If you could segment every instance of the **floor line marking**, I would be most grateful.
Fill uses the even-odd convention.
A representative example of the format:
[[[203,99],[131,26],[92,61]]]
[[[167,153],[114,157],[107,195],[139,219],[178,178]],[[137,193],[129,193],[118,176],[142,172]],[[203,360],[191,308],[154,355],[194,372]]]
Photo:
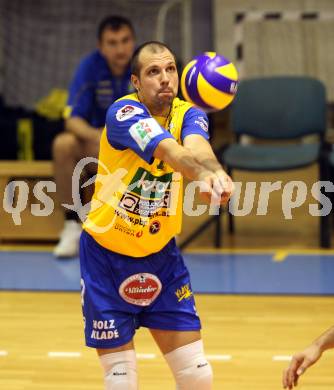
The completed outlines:
[[[217,248],[199,247],[200,248],[186,249],[182,252],[185,254],[225,254],[229,255],[234,254],[251,254],[249,255],[258,254],[274,254],[277,252],[284,251],[284,248],[237,248],[233,247],[216,249]],[[0,252],[45,252],[52,253],[55,245],[10,245],[2,244],[0,247]],[[334,249],[306,248],[289,248],[288,252],[291,255],[302,255],[306,256],[309,255],[334,256]]]
[[[137,353],[136,355],[138,359],[155,359],[157,357],[156,354],[150,353]]]
[[[183,254],[225,254],[229,255],[238,254],[246,254],[254,255],[258,254],[267,255],[274,254],[281,251],[287,251],[286,249],[282,248],[222,248],[220,249],[200,247],[199,248],[187,249],[183,250]],[[312,256],[313,255],[330,256],[334,255],[334,249],[298,248],[289,248],[288,251],[291,256],[292,255]]]
[[[232,357],[231,355],[206,355],[206,357],[208,360],[217,361],[229,361],[233,358]]]
[[[276,262],[281,262],[285,261],[287,256],[289,256],[289,252],[285,250],[280,250],[276,252],[273,257],[273,261]]]
[[[52,358],[55,357],[70,358],[74,357],[76,358],[81,357],[81,353],[79,352],[64,352],[61,351],[57,352],[48,352],[48,357]]]
[[[52,253],[54,246],[55,245],[43,245],[39,246],[27,245],[22,245],[18,246],[12,245],[0,245],[0,252],[43,252]]]
[[[293,356],[287,355],[274,355],[272,358],[273,361],[291,361],[292,357]]]

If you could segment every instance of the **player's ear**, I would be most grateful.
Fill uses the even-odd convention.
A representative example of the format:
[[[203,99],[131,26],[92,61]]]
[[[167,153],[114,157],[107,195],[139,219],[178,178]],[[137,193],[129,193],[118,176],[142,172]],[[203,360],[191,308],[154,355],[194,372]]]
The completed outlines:
[[[136,91],[139,91],[139,79],[136,75],[132,74],[131,77],[131,82],[133,86]]]

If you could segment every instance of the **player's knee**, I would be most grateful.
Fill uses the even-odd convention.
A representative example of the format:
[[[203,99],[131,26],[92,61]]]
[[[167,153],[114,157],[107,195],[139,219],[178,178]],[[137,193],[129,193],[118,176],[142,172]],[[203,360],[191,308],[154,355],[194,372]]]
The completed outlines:
[[[54,159],[55,158],[59,158],[63,159],[67,154],[71,155],[76,152],[75,151],[77,146],[78,146],[78,142],[75,136],[75,135],[72,134],[68,132],[64,132],[57,135],[53,142],[52,149]]]
[[[203,342],[200,340],[193,343],[186,345],[171,352],[165,355],[165,357],[174,375],[178,390],[211,390],[213,379],[212,369],[210,364],[205,357],[203,347]]]
[[[104,370],[105,388],[107,390],[138,390],[137,378],[136,355],[134,350],[127,350],[123,351],[101,355],[100,358],[101,363]]]

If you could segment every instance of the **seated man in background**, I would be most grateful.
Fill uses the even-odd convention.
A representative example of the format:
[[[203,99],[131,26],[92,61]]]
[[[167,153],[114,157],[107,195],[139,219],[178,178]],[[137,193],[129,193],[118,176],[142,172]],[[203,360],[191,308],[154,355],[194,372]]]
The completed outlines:
[[[87,56],[80,63],[70,86],[68,102],[65,113],[65,131],[57,136],[53,144],[53,153],[55,177],[58,196],[61,203],[72,204],[72,175],[77,162],[84,157],[98,157],[99,145],[101,133],[104,126],[107,109],[114,101],[132,91],[130,79],[131,74],[129,64],[135,46],[135,36],[133,26],[128,19],[118,16],[108,16],[100,22],[98,29],[98,49]],[[55,257],[73,257],[78,255],[79,241],[81,230],[81,225],[78,221],[77,212],[68,210],[65,213],[65,224],[58,243],[54,251]]]

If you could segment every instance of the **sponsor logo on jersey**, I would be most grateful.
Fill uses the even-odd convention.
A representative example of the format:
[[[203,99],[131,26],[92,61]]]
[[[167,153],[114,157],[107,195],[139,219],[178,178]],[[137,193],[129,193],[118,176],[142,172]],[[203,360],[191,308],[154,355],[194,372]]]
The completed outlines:
[[[201,127],[203,131],[208,132],[208,123],[206,119],[204,117],[200,116],[193,122],[196,124],[200,126]]]
[[[130,105],[125,105],[118,110],[116,114],[116,119],[119,121],[123,121],[127,120],[135,115],[143,113],[145,111],[141,108],[136,106]]]
[[[160,222],[156,220],[157,221],[153,221],[150,225],[149,228],[149,232],[152,234],[157,234],[160,230],[161,226]]]
[[[142,168],[139,168],[129,184],[118,203],[118,209],[116,209],[116,214],[124,219],[122,210],[126,211],[126,215],[130,213],[140,217],[141,222],[139,224],[144,226],[149,223],[148,219],[160,216],[168,217],[172,200],[171,185],[173,178],[173,172],[158,176],[154,176],[149,172]],[[157,226],[153,226],[151,234],[155,234]],[[129,215],[127,219],[131,218]]]
[[[142,237],[143,233],[143,231],[138,231],[129,227],[130,226],[125,226],[119,223],[117,223],[114,225],[114,229],[119,231],[122,233],[126,234],[130,236],[139,238]]]
[[[178,300],[178,302],[180,302],[185,299],[188,299],[193,296],[193,293],[190,288],[189,283],[185,285],[184,285],[180,288],[176,290],[175,295],[177,296]]]
[[[164,132],[160,126],[155,119],[151,118],[142,119],[135,123],[130,127],[129,132],[131,136],[138,145],[143,152],[152,139]]]
[[[111,319],[112,320],[93,320],[93,329],[91,333],[91,337],[92,339],[101,340],[107,340],[119,338],[119,334],[118,330],[115,325],[115,320]]]
[[[149,222],[147,219],[148,218],[140,218],[142,217],[137,218],[130,215],[128,215],[128,213],[121,211],[123,210],[116,209],[115,212],[115,214],[123,220],[134,225],[136,225],[143,226],[143,227],[147,226]]]
[[[168,209],[170,204],[170,192],[166,192],[163,198],[159,199],[143,199],[134,194],[127,192],[123,194],[118,206],[123,209],[134,214],[139,215],[142,217],[150,217],[154,215],[159,211],[163,209]],[[168,215],[167,210],[164,210],[167,212],[164,214]]]
[[[143,273],[139,274],[135,274],[129,277],[123,281],[119,288],[119,293],[124,300],[129,303],[140,306],[148,306],[157,298],[161,291],[162,285],[158,277],[152,274],[148,273]]]
[[[173,174],[172,172],[159,176],[155,176],[149,172],[142,168],[139,168],[130,183],[128,187],[134,193],[146,198],[154,199],[163,197],[166,191],[170,190]]]
[[[134,213],[140,200],[141,199],[137,196],[126,192],[122,197],[119,203],[119,206],[125,210],[130,212]]]

